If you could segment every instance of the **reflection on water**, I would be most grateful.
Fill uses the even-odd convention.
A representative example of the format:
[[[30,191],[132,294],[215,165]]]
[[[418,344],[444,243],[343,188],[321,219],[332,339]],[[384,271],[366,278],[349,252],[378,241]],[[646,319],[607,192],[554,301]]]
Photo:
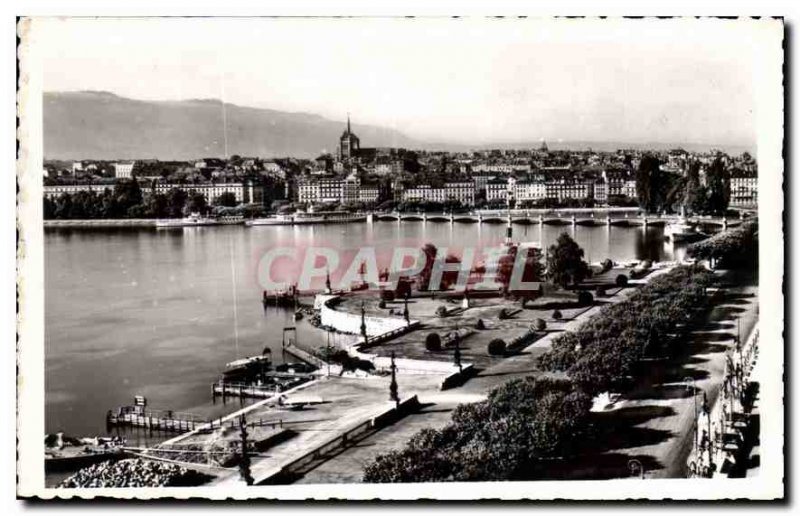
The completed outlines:
[[[428,241],[455,251],[466,246],[495,246],[505,238],[505,225],[416,222],[378,222],[374,224],[280,227],[212,227],[157,231],[150,229],[75,230],[47,230],[45,238],[45,273],[46,429],[51,433],[59,430],[78,435],[105,433],[106,410],[131,403],[135,394],[145,395],[153,408],[186,411],[213,418],[231,409],[211,402],[210,386],[228,361],[272,347],[275,360],[280,363],[281,328],[295,323],[289,311],[273,308],[264,312],[260,303],[261,289],[257,281],[257,262],[266,249],[275,245],[327,245],[350,251],[366,245],[385,252],[398,245],[419,246]],[[664,243],[662,228],[646,228],[549,226],[539,225],[514,225],[514,239],[551,245],[562,231],[568,232],[585,250],[588,261],[649,259],[670,260],[682,252]],[[322,346],[324,338],[304,321],[298,321],[299,342],[311,346]],[[234,301],[238,324],[234,333]]]

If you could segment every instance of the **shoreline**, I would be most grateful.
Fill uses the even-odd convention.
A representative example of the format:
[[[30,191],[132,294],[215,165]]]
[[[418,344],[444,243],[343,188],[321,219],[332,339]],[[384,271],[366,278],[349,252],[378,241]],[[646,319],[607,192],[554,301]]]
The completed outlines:
[[[156,219],[57,219],[55,220],[43,220],[43,226],[45,229],[58,228],[118,228],[122,227],[127,228],[155,228],[156,223]]]

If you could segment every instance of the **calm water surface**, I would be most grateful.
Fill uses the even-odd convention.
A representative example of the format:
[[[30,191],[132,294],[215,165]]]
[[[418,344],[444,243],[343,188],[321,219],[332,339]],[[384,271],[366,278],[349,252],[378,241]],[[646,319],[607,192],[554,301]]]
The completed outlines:
[[[502,242],[505,225],[404,222],[378,222],[371,224],[283,227],[215,227],[166,230],[142,229],[112,230],[47,230],[45,236],[45,271],[46,429],[80,436],[104,434],[106,410],[131,403],[135,394],[145,395],[151,408],[184,411],[212,417],[231,411],[232,405],[212,404],[210,386],[228,362],[238,357],[260,353],[265,346],[271,347],[276,362],[280,362],[281,328],[294,324],[290,311],[272,308],[265,312],[260,304],[261,288],[257,280],[257,264],[264,251],[272,245],[327,245],[350,251],[366,244],[385,251],[399,245],[421,246],[425,241],[453,249]],[[641,259],[670,260],[683,254],[664,241],[662,228],[514,226],[514,239],[551,244],[563,230],[571,234],[586,251],[588,261]],[[311,347],[323,345],[324,336],[302,321],[297,323],[300,343]]]

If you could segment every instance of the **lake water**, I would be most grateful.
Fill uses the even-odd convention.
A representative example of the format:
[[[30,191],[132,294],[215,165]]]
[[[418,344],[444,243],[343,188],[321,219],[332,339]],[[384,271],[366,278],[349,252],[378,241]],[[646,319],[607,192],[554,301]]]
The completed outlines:
[[[281,328],[295,324],[289,310],[273,308],[264,311],[260,302],[262,288],[257,279],[258,262],[265,250],[274,245],[295,246],[326,245],[349,251],[365,245],[385,251],[399,245],[420,246],[426,242],[453,249],[501,242],[505,234],[505,225],[416,222],[377,222],[369,224],[281,227],[216,227],[163,230],[145,229],[89,230],[53,229],[45,232],[45,276],[46,430],[80,436],[106,434],[105,415],[110,408],[131,404],[135,395],[145,395],[151,408],[184,411],[212,417],[231,411],[231,405],[212,404],[210,384],[217,379],[226,362],[271,348],[276,362],[280,362]],[[549,245],[565,230],[585,249],[587,261],[648,259],[670,260],[683,253],[664,241],[662,228],[650,228],[514,225],[514,239]],[[324,345],[324,336],[301,320],[297,323],[299,343],[311,347]]]

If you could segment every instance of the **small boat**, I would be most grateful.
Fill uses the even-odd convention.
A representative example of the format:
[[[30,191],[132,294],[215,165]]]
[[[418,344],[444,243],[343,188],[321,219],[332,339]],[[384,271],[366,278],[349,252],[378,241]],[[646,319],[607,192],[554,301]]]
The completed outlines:
[[[665,237],[668,238],[674,242],[679,242],[696,238],[699,234],[694,225],[690,224],[686,218],[682,217],[677,221],[666,225],[664,231]]]
[[[271,355],[267,354],[262,354],[239,359],[226,364],[226,368],[223,374],[223,381],[228,382],[249,382],[261,375],[261,374],[270,370],[272,365]]]
[[[188,216],[181,219],[157,219],[155,224],[156,228],[167,228],[186,227],[207,226],[217,224],[216,219],[204,217],[197,213],[193,213]]]

